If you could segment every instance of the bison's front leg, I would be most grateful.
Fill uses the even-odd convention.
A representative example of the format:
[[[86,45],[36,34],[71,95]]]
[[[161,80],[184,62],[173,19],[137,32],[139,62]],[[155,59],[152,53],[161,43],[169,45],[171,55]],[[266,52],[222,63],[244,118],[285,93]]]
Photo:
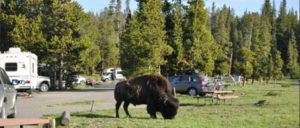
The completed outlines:
[[[118,111],[120,106],[122,102],[123,101],[117,101],[116,106],[115,104],[116,110],[115,109],[116,113],[116,117],[119,118],[119,112]]]
[[[131,118],[131,117],[128,111],[129,102],[126,102],[125,100],[123,107],[127,116]]]
[[[152,119],[153,118],[156,119],[157,118],[156,114],[156,110],[153,104],[147,104],[147,111],[150,115]]]

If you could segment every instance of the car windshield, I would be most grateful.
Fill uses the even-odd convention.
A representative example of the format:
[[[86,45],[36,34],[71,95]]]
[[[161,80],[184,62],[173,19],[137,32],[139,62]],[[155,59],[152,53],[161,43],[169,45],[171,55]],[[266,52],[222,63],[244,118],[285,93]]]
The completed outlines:
[[[10,80],[8,76],[4,70],[2,68],[0,71],[0,75],[2,76],[0,76],[2,79],[4,84],[10,84]]]

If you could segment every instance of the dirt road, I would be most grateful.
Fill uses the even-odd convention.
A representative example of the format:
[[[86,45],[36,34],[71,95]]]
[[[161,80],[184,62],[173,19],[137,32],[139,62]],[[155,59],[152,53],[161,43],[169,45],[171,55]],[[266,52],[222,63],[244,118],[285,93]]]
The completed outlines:
[[[53,91],[43,93],[39,93],[33,94],[33,97],[24,97],[22,96],[18,97],[17,104],[17,118],[39,118],[43,115],[48,114],[61,113],[66,110],[71,112],[76,111],[90,110],[91,109],[91,105],[80,105],[66,106],[52,107],[48,107],[46,106],[52,104],[70,103],[74,102],[92,100],[98,101],[102,102],[100,104],[96,104],[94,105],[94,109],[98,109],[113,108],[115,103],[115,101],[113,95],[113,89],[96,88],[95,89],[91,89],[74,91]]]

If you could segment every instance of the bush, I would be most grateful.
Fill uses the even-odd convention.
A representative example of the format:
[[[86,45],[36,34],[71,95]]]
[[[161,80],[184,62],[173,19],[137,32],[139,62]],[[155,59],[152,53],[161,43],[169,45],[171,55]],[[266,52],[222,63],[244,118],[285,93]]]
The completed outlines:
[[[264,96],[279,96],[281,94],[279,92],[271,91],[269,92]]]
[[[293,85],[290,84],[285,84],[281,85],[281,87],[289,87]]]

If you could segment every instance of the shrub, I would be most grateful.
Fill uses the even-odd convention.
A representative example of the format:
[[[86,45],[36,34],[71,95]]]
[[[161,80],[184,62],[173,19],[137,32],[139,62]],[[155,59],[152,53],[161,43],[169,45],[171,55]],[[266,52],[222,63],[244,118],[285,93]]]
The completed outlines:
[[[289,87],[293,85],[290,84],[282,84],[281,87]]]
[[[279,92],[271,91],[269,92],[264,96],[279,96],[281,94]]]

